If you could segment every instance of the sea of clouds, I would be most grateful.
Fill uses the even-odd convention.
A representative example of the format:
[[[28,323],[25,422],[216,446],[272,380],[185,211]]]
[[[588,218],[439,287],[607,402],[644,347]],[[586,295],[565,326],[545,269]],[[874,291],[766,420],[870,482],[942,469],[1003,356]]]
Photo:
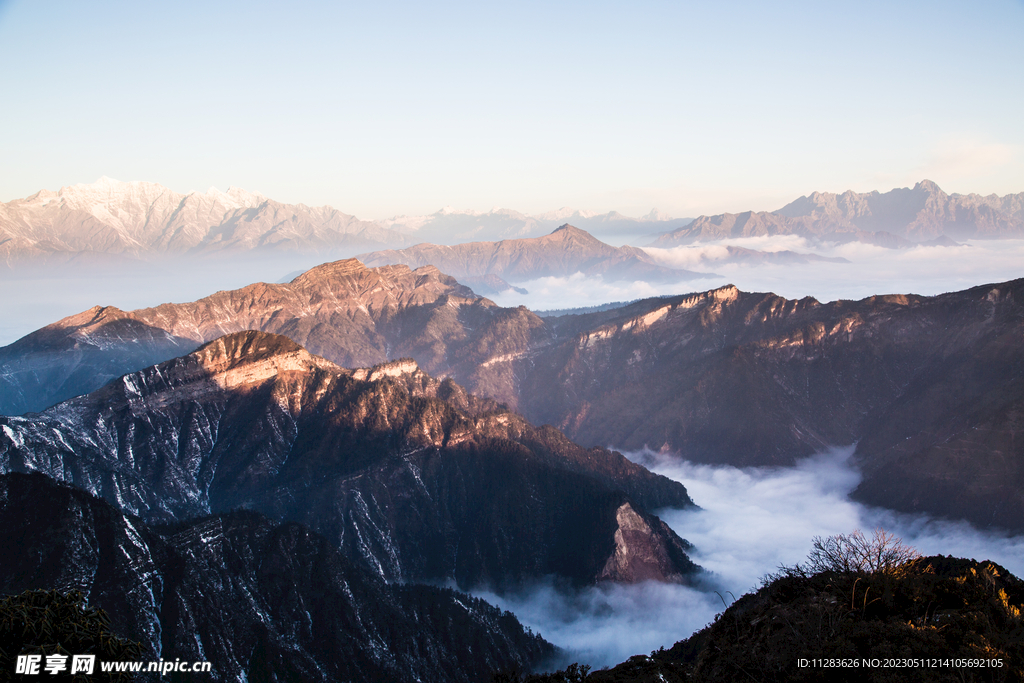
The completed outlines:
[[[529,292],[526,296],[510,291],[490,297],[502,306],[525,305],[534,310],[545,310],[592,306],[614,301],[629,301],[646,297],[702,291],[731,283],[748,292],[772,292],[790,298],[813,297],[823,302],[845,299],[857,300],[877,294],[893,293],[931,295],[1024,277],[1024,239],[1004,240],[974,240],[955,247],[919,246],[906,249],[889,249],[861,243],[850,243],[827,248],[812,245],[796,235],[739,239],[666,249],[646,248],[647,252],[661,265],[714,274],[708,277],[671,283],[627,282],[606,282],[599,278],[578,274],[568,277],[549,277],[516,284]],[[848,259],[848,263],[822,262],[754,265],[722,262],[727,255],[726,245],[770,252],[787,251]]]
[[[851,502],[849,495],[861,479],[852,462],[853,445],[819,454],[788,468],[741,468],[693,464],[674,455],[640,451],[626,455],[659,473],[683,483],[700,509],[686,510],[663,509],[657,512],[679,535],[695,545],[690,557],[713,574],[710,585],[696,588],[655,583],[630,586],[602,585],[575,591],[558,590],[551,584],[539,584],[517,595],[477,594],[515,613],[522,622],[568,652],[555,666],[578,660],[599,668],[673,644],[709,623],[736,598],[759,587],[764,576],[784,565],[791,566],[806,559],[815,537],[883,528],[893,532],[925,555],[939,554],[995,561],[1017,575],[1024,575],[1024,538],[977,530],[966,523],[938,520],[922,515],[904,515]]]

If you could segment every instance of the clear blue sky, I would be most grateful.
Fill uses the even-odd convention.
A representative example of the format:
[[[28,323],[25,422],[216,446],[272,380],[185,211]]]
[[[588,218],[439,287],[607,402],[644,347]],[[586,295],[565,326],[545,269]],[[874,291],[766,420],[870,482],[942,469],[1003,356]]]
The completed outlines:
[[[658,2],[431,3],[265,2],[175,3],[0,0],[0,201],[101,177],[160,182],[180,192],[235,185],[292,203],[327,204],[364,218],[432,212],[444,205],[483,211],[497,205],[535,213],[567,205],[637,215],[656,207],[675,216],[772,208],[813,190],[886,190],[928,177],[950,192],[1024,192],[1024,1],[874,3]]]

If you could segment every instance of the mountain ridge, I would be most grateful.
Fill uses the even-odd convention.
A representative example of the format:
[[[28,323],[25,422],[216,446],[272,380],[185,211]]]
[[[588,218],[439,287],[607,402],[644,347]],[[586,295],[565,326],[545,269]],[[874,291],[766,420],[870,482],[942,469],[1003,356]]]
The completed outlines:
[[[362,221],[331,208],[280,203],[258,194],[232,188],[226,193],[212,188],[206,193],[179,194],[153,182],[120,182],[105,177],[92,184],[63,187],[55,192],[43,190],[26,198],[0,204],[0,257],[10,264],[23,260],[69,258],[84,252],[99,252],[144,258],[158,254],[220,254],[260,250],[278,250],[324,252],[334,249],[403,242],[405,238],[372,222]]]

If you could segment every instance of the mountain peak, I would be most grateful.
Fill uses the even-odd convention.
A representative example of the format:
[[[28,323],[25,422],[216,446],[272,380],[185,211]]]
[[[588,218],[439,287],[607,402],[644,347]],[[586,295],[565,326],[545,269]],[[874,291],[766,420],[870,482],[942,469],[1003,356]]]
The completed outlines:
[[[292,280],[292,284],[307,284],[337,277],[349,277],[361,275],[369,272],[368,268],[356,258],[349,258],[317,265]]]
[[[643,221],[656,221],[663,222],[672,220],[673,217],[660,211],[656,208],[652,208],[650,212],[639,219]]]
[[[916,191],[919,190],[925,191],[930,193],[945,194],[935,182],[925,179],[916,184],[913,189]]]
[[[566,223],[557,228],[551,233],[552,235],[564,233],[564,234],[585,235],[588,237],[592,237],[592,235],[586,231],[576,227],[568,223]]]

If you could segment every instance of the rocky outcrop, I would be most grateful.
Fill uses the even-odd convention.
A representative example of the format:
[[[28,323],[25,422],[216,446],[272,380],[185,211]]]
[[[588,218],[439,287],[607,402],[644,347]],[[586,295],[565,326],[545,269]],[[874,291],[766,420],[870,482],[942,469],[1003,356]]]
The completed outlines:
[[[682,582],[685,578],[678,569],[691,564],[684,553],[690,546],[684,543],[665,543],[664,539],[669,536],[667,526],[661,520],[637,513],[627,501],[616,510],[615,550],[605,564],[597,578],[622,583],[634,583],[651,580]]]
[[[627,502],[636,510],[692,506],[683,486],[653,474],[613,452],[578,447],[551,427],[536,429],[516,414],[470,395],[449,380],[439,383],[408,360],[350,372],[312,355],[284,336],[244,331],[213,341],[191,354],[120,378],[98,391],[58,405],[40,415],[0,418],[0,471],[36,471],[86,490],[151,523],[180,521],[241,508],[259,510],[273,519],[297,521],[322,534],[345,553],[389,580],[454,580],[464,587],[487,584],[498,588],[551,574],[582,584],[594,581],[614,551],[618,509]],[[651,542],[662,543],[674,564],[665,567],[665,579],[676,580],[697,570],[684,555],[671,549],[686,547],[671,530],[651,519]]]
[[[208,681],[299,680],[479,681],[491,671],[515,667],[530,669],[555,651],[540,637],[526,632],[514,616],[467,595],[424,585],[391,585],[342,555],[328,541],[296,523],[277,524],[251,511],[223,514],[156,529],[84,492],[60,485],[41,475],[6,474],[0,477],[0,548],[6,559],[0,567],[0,591],[8,594],[39,588],[82,591],[90,605],[106,610],[116,634],[143,643],[143,661],[209,661],[212,666]]]

